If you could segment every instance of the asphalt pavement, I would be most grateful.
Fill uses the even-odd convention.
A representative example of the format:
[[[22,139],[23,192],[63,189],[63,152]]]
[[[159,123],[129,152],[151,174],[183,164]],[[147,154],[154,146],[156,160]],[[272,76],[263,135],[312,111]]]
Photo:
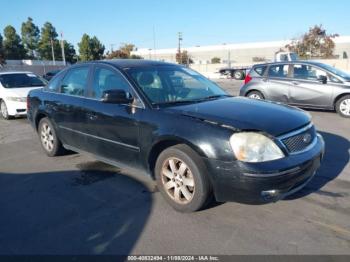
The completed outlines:
[[[350,254],[350,120],[342,118],[333,112],[321,111],[307,111],[312,115],[314,123],[326,141],[326,152],[323,164],[315,177],[303,190],[287,199],[276,203],[255,206],[235,203],[215,203],[206,210],[189,214],[182,214],[173,210],[155,189],[152,181],[138,174],[132,174],[127,171],[102,163],[87,155],[71,153],[64,156],[49,158],[43,153],[36,135],[26,119],[19,119],[8,121],[0,119],[0,254],[132,254],[293,254]],[[240,82],[233,80],[220,80],[219,84],[236,96]]]

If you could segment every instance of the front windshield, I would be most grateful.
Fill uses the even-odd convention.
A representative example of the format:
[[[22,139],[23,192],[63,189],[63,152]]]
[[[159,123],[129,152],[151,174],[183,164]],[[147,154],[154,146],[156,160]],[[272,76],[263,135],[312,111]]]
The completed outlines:
[[[348,81],[350,81],[350,74],[336,68],[326,64],[321,64],[323,65],[319,65],[322,67],[334,74],[339,76],[343,78]]]
[[[133,79],[151,102],[153,105],[164,105],[171,104],[203,101],[209,99],[213,99],[221,97],[228,96],[226,92],[224,91],[217,85],[198,73],[188,68],[177,66],[158,66],[154,67],[134,68],[127,70],[127,72]]]
[[[8,88],[15,88],[32,87],[46,86],[46,81],[40,78],[36,75],[31,73],[14,73],[12,74],[1,74],[0,77],[0,81],[3,87]]]

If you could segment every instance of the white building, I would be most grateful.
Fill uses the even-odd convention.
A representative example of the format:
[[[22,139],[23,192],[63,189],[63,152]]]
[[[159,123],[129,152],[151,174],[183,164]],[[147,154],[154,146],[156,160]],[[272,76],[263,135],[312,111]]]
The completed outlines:
[[[274,54],[292,41],[288,40],[286,41],[258,42],[252,43],[230,44],[226,44],[207,46],[183,47],[182,50],[186,50],[195,64],[210,64],[213,57],[217,57],[221,59],[221,63],[228,63],[229,61],[233,64],[248,63],[252,63],[254,57],[263,58],[267,60],[271,60],[274,58]],[[151,50],[150,48],[141,48],[133,52],[133,54],[141,56],[145,59],[159,60],[171,62],[176,62],[175,57],[177,52],[177,48]],[[350,56],[350,36],[342,36],[334,38],[335,46],[334,55],[342,59],[345,52],[349,58]]]

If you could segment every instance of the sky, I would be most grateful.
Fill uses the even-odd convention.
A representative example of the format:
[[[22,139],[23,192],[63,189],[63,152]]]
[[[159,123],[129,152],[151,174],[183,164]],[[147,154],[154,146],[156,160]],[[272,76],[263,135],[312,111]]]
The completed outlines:
[[[183,32],[183,46],[209,45],[216,44],[285,40],[298,37],[308,30],[308,28],[316,24],[322,24],[328,33],[337,33],[341,35],[350,35],[350,0],[296,0],[292,1],[260,0],[239,1],[235,0],[138,0],[8,0],[0,0],[0,31],[3,36],[3,28],[8,25],[14,26],[19,34],[21,25],[30,15],[39,29],[47,21],[52,22],[58,33],[63,32],[64,38],[76,46],[84,33],[98,37],[108,51],[112,44],[114,49],[118,48],[121,43],[133,43],[139,48],[173,48],[177,46],[177,32]]]

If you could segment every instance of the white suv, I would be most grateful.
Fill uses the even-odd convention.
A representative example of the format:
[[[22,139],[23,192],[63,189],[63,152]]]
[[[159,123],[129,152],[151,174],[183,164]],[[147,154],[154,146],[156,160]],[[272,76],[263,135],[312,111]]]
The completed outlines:
[[[26,98],[30,90],[43,87],[48,83],[44,79],[36,75],[31,72],[0,72],[0,109],[1,116],[5,119],[9,119],[16,116],[22,116],[27,114],[26,106]]]

